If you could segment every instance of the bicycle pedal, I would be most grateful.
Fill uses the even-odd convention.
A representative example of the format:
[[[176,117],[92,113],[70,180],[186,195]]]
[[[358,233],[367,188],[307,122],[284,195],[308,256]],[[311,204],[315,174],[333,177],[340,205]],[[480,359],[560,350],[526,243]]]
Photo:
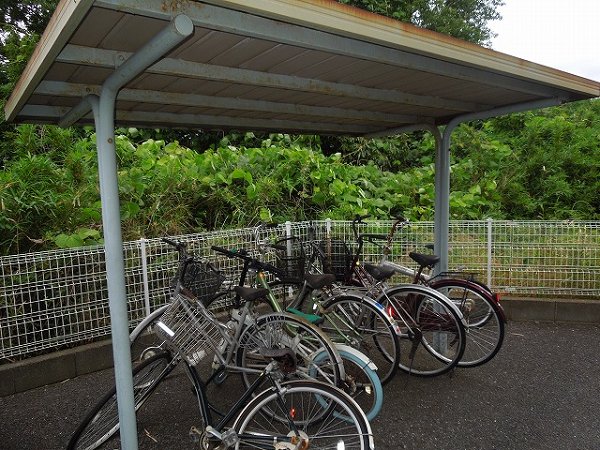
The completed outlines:
[[[199,443],[202,440],[204,433],[194,426],[193,425],[190,429],[189,434],[190,439],[195,443]]]

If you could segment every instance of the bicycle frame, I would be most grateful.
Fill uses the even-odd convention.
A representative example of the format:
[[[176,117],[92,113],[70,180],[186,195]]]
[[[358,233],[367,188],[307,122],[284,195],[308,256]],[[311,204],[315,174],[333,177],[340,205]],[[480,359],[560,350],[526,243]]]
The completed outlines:
[[[267,291],[266,298],[270,307],[276,312],[285,312],[278,301],[267,279],[266,273],[262,266],[270,268],[274,271],[278,270],[275,267],[261,262],[247,255],[229,251],[226,249],[221,249],[217,247],[213,247],[213,249],[230,256],[240,258],[245,262],[241,272],[239,283],[240,286],[244,285],[246,277],[250,271],[256,271],[255,278],[257,285],[263,288]],[[341,324],[348,325],[348,329],[353,329],[353,324],[343,318],[338,314],[330,312],[319,306],[324,302],[334,297],[330,294],[326,299],[322,299],[316,303],[319,313],[324,315],[329,314],[334,314]],[[306,299],[311,294],[312,290],[305,281],[303,284],[300,292],[294,301],[294,304],[298,305]],[[337,326],[336,331],[344,343],[348,344],[353,341],[353,337],[347,335]],[[357,352],[360,354],[359,358],[367,365],[372,363],[368,357],[360,352]],[[360,296],[361,300],[370,303],[375,306],[372,299],[364,299]],[[308,321],[311,322],[310,317],[306,317]],[[318,299],[311,297],[314,302]],[[356,336],[360,335],[356,332]]]
[[[279,394],[283,388],[271,375],[277,366],[277,362],[273,361],[266,368],[236,402],[218,423],[214,427],[210,425],[206,427],[206,432],[217,438],[219,442],[223,440],[223,436],[220,432],[246,405],[253,395],[263,383],[267,380],[271,382],[272,388],[276,390],[280,404],[284,405],[283,400]],[[194,374],[194,386],[197,392],[201,394],[203,398],[198,398],[200,406],[208,411],[208,401],[202,387],[198,390],[198,382],[201,382],[200,387],[204,385],[199,378],[195,370],[190,370]],[[288,414],[287,420],[292,430],[299,436],[299,431],[293,420]],[[258,435],[242,435],[237,436],[240,438],[260,440]],[[267,442],[272,442],[274,436],[262,437]],[[281,436],[281,440],[285,439],[289,440],[289,436]],[[206,423],[212,423],[212,421],[205,417]],[[209,419],[211,417],[209,412]]]

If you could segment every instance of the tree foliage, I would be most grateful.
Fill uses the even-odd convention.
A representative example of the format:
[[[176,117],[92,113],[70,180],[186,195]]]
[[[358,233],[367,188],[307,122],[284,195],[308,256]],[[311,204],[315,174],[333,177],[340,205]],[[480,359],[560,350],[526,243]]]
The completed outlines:
[[[261,221],[305,220],[319,218],[348,219],[359,213],[385,219],[398,212],[414,220],[432,220],[434,210],[434,142],[430,136],[404,136],[388,139],[381,147],[369,141],[359,159],[350,164],[339,154],[324,155],[316,136],[271,135],[262,138],[250,133],[226,136],[213,148],[192,150],[173,141],[150,139],[137,129],[122,129],[116,140],[119,169],[121,216],[125,240],[249,225]],[[600,219],[600,154],[600,101],[595,100],[459,126],[453,136],[451,154],[451,183],[450,212],[453,219],[482,219],[488,217],[514,219]],[[100,242],[101,226],[94,134],[89,130],[82,138],[73,131],[23,125],[10,135],[12,146],[19,149],[0,174],[0,246],[5,253]]]
[[[503,0],[372,0],[340,0],[341,3],[349,4],[369,11],[405,22],[412,23],[418,26],[452,36],[464,40],[484,45],[489,45],[493,34],[487,23],[492,20],[498,20],[500,16],[497,10],[504,2]]]
[[[0,13],[2,17],[0,24],[0,72],[2,77],[1,84],[13,84],[21,73],[38,40],[46,26],[52,13],[56,7],[58,0],[7,0],[0,3]],[[5,89],[4,96],[10,92]]]

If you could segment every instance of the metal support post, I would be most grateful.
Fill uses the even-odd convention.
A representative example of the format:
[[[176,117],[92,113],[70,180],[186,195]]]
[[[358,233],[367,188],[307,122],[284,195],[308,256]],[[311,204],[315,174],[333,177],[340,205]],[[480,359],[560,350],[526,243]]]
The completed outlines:
[[[447,272],[448,268],[449,217],[450,174],[450,163],[449,144],[436,126],[429,128],[435,139],[436,147],[435,172],[434,229],[434,251],[441,259],[434,269],[435,273]]]
[[[488,218],[487,221],[487,286],[491,288],[492,276],[492,254],[493,242],[492,225],[493,221],[492,218]]]
[[[145,312],[148,316],[151,311],[150,299],[149,286],[148,271],[147,256],[147,245],[146,247],[147,240],[143,237],[140,241],[140,255],[142,270],[142,275],[144,298]]]
[[[93,110],[96,130],[98,153],[98,164],[107,273],[107,278],[116,387],[122,450],[134,450],[138,448],[129,333],[122,235],[121,231],[117,163],[115,147],[115,108],[118,91],[130,81],[193,33],[193,24],[187,16],[179,15],[172,20],[170,24],[110,75],[103,85],[99,98],[95,96],[88,96],[82,100]],[[86,109],[79,105],[74,109],[77,114],[84,114]]]

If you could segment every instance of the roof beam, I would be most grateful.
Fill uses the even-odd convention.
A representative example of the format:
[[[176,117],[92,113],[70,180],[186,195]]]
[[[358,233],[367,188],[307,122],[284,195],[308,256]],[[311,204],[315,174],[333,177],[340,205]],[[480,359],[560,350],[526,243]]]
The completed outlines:
[[[445,59],[447,54],[454,51],[453,46],[433,41],[428,50],[437,52],[436,58],[408,52],[391,47],[317,30],[313,28],[287,23],[256,15],[195,1],[182,1],[177,3],[177,8],[190,17],[195,26],[292,45],[298,47],[323,51],[435,74],[447,76],[466,81],[476,81],[490,86],[511,89],[528,94],[546,96],[557,96],[557,89],[519,79],[517,75],[505,75],[477,68],[457,64]],[[164,8],[164,0],[98,0],[95,5],[135,14],[140,14],[168,21],[174,12],[171,8]],[[384,44],[389,45],[390,40],[397,40],[399,48],[409,34],[398,27],[389,27],[381,26],[378,31],[387,38]],[[472,51],[473,58],[479,60],[481,65],[488,66],[496,63],[481,48],[474,46],[477,51]],[[332,30],[347,34],[352,34],[352,24],[346,22],[345,29]],[[511,68],[517,71],[523,71],[522,67],[512,60]],[[505,70],[509,65],[509,61],[503,62],[497,70]],[[529,68],[522,73],[531,75],[532,68]],[[312,15],[314,20],[319,15]]]
[[[253,112],[274,112],[279,114],[300,115],[314,117],[334,118],[342,120],[358,120],[364,122],[374,121],[394,124],[411,123],[417,121],[426,121],[426,119],[411,115],[391,114],[374,111],[354,110],[331,107],[324,107],[256,100],[251,100],[228,97],[209,96],[193,94],[171,93],[147,90],[129,89],[122,89],[118,95],[118,100],[136,102],[187,107],[219,109]],[[50,81],[43,81],[36,90],[35,95],[42,95],[80,98],[90,94],[99,94],[101,87],[80,84]],[[62,126],[69,126],[77,121],[65,121]]]
[[[490,109],[489,105],[437,97],[404,93],[396,90],[380,89],[285,75],[185,61],[169,58],[165,58],[148,68],[145,72],[156,74],[208,80],[213,81],[237,83],[243,85],[250,85],[346,97],[426,107],[445,109],[451,111],[477,111]],[[57,62],[85,65],[93,67],[100,67],[113,68],[118,57],[128,59],[131,54],[121,52],[71,45],[67,45],[57,58]]]
[[[93,4],[93,0],[81,0],[77,1],[60,1],[54,13],[51,18],[47,28],[50,32],[45,32],[40,39],[30,59],[5,106],[5,114],[7,122],[14,120],[19,111],[33,91],[35,87],[43,78],[46,72],[53,62],[60,49],[65,45]]]
[[[117,124],[137,125],[141,127],[146,127],[167,125],[173,129],[176,123],[179,128],[232,129],[252,129],[257,130],[276,129],[289,132],[301,132],[309,134],[336,134],[361,135],[377,131],[376,127],[371,127],[361,124],[332,124],[324,122],[317,122],[285,120],[274,120],[270,119],[266,122],[260,119],[238,117],[216,116],[196,114],[187,114],[156,112],[137,112],[117,110],[115,115]],[[26,105],[20,114],[25,118],[32,119],[39,119],[61,117],[71,110],[67,107],[59,107],[40,105]],[[81,117],[82,123],[93,123],[91,112]]]

